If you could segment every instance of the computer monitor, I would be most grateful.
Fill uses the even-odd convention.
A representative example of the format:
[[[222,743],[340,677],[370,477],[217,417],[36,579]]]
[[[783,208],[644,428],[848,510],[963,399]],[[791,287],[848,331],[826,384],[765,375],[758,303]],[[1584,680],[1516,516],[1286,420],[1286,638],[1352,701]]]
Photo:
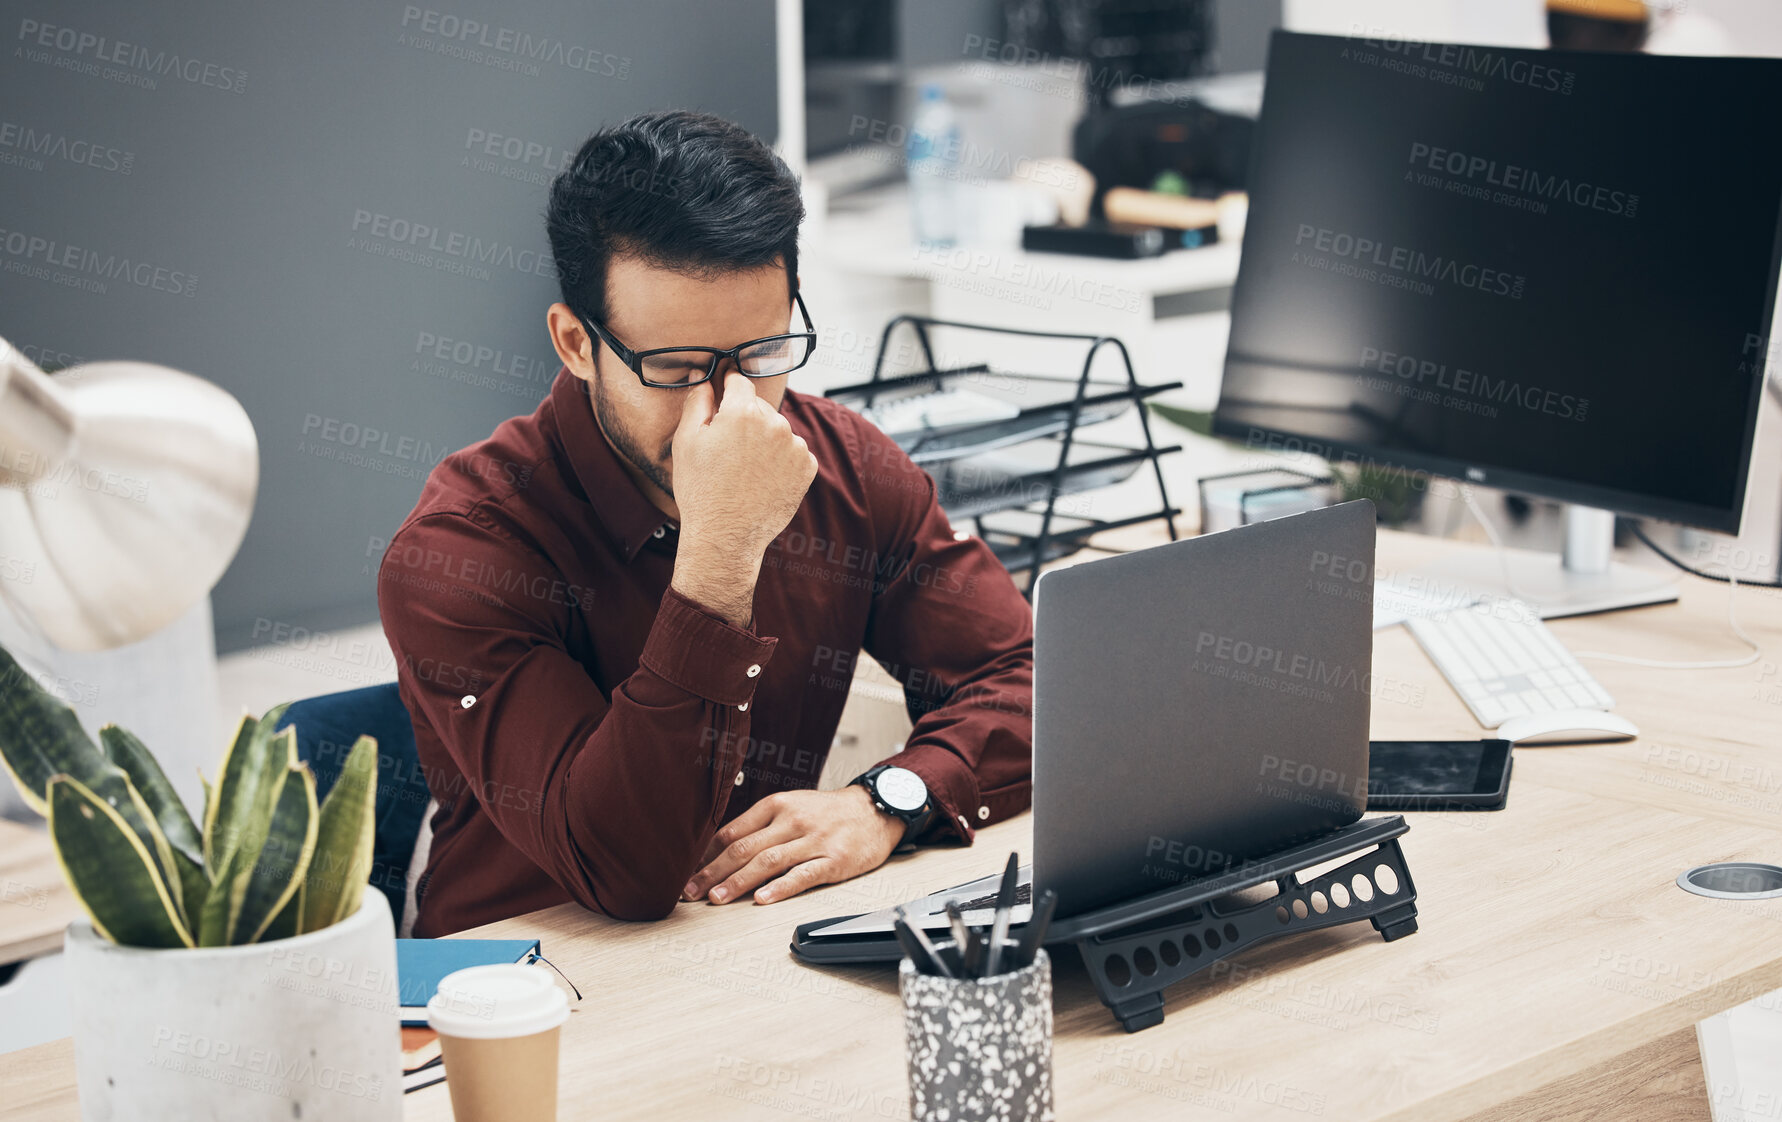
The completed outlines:
[[[1279,32],[1273,38],[1250,175],[1251,199],[1215,431],[1251,445],[1458,479],[1600,509],[1736,533],[1740,523],[1776,289],[1782,197],[1782,147],[1773,143],[1775,107],[1782,104],[1782,60],[1594,54],[1424,43],[1364,34],[1336,38]],[[1593,525],[1597,549],[1568,542],[1569,569],[1522,576],[1553,593],[1544,615],[1619,606],[1655,581],[1608,571],[1609,514]],[[1488,584],[1493,558],[1474,575]]]

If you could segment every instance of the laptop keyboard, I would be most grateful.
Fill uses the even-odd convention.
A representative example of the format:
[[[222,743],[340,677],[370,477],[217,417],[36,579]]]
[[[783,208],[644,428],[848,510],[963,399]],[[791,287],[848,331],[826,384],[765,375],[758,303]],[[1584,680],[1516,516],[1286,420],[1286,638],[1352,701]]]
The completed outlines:
[[[958,908],[963,912],[996,907],[998,893],[991,893],[973,899],[957,902]],[[1017,886],[1014,901],[1016,905],[1033,903],[1031,882],[1023,882]]]

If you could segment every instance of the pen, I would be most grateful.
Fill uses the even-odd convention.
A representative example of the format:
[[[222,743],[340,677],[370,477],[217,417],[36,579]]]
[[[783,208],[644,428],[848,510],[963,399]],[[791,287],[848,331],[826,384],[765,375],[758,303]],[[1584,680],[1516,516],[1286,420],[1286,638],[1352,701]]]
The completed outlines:
[[[947,963],[949,975],[955,978],[963,978],[968,977],[964,964],[962,951],[957,947],[949,943],[936,943],[937,954]]]
[[[907,957],[909,957],[917,970],[924,973],[933,973],[925,953],[920,945],[916,942],[912,931],[904,920],[901,911],[893,926],[896,938]]]
[[[981,956],[981,947],[975,932],[965,922],[957,903],[949,901],[945,907],[959,952],[963,973],[967,977],[973,976],[977,971]]]
[[[1018,855],[1011,852],[997,896],[995,911],[989,939],[983,977],[990,977],[998,972],[1003,944],[1006,940],[1009,923],[1009,914],[1016,896],[1018,875]]]
[[[954,974],[947,965],[944,959],[921,928],[908,923],[906,913],[900,907],[897,912],[898,920],[934,966],[934,973],[947,978],[955,978]]]
[[[1048,888],[1035,907],[1033,917],[1022,934],[1017,953],[1017,962],[1022,966],[1031,965],[1041,944],[1057,903],[1056,892]]]

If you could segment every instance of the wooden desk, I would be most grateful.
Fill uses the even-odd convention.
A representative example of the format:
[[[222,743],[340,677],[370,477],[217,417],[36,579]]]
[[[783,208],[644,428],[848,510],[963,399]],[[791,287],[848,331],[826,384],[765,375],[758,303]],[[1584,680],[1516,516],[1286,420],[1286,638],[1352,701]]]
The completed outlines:
[[[82,914],[80,906],[67,886],[46,831],[0,818],[0,967],[59,950],[66,925]]]
[[[1782,987],[1782,900],[1743,904],[1693,897],[1673,885],[1683,868],[1719,859],[1777,860],[1782,789],[1782,685],[1759,670],[1662,671],[1598,662],[1590,666],[1645,735],[1631,743],[1519,750],[1509,808],[1497,814],[1414,814],[1403,846],[1419,890],[1420,932],[1387,945],[1364,923],[1258,946],[1219,977],[1193,979],[1170,992],[1164,1024],[1131,1036],[1121,1032],[1068,952],[1057,968],[1055,1080],[1059,1118],[1489,1120],[1708,1117],[1698,1068],[1692,1069],[1696,1020]],[[568,906],[483,928],[476,935],[542,936],[547,953],[587,994],[563,1032],[563,1119],[870,1119],[907,1117],[901,1011],[891,971],[875,968],[806,969],[786,949],[795,923],[894,903],[993,869],[1010,848],[1028,851],[1032,820],[1027,815],[984,831],[972,850],[934,850],[896,859],[868,877],[766,907],[686,905],[658,925],[622,925]],[[1551,624],[1568,646],[1689,659],[1730,654],[1725,588],[1691,580],[1679,604]],[[1377,635],[1375,671],[1406,682],[1405,701],[1375,704],[1377,738],[1477,738],[1481,731],[1403,628]],[[0,1058],[0,1076],[16,1118],[73,1118],[71,1050],[61,1042]],[[1739,593],[1743,626],[1773,654],[1782,651],[1782,596],[1747,589]],[[1440,542],[1382,534],[1381,567],[1409,565],[1444,548]],[[448,1092],[441,1086],[408,1097],[406,1116],[417,1121],[450,1118]]]

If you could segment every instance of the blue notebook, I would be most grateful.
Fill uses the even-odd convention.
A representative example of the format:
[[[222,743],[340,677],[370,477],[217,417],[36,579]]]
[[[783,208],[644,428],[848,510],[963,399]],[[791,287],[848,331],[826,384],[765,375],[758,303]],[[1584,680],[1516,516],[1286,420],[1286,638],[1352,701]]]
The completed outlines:
[[[428,1022],[426,1006],[443,978],[458,970],[481,965],[523,962],[540,951],[540,941],[521,939],[490,940],[442,938],[438,939],[396,939],[396,952],[401,1020],[404,1026],[425,1026]]]

